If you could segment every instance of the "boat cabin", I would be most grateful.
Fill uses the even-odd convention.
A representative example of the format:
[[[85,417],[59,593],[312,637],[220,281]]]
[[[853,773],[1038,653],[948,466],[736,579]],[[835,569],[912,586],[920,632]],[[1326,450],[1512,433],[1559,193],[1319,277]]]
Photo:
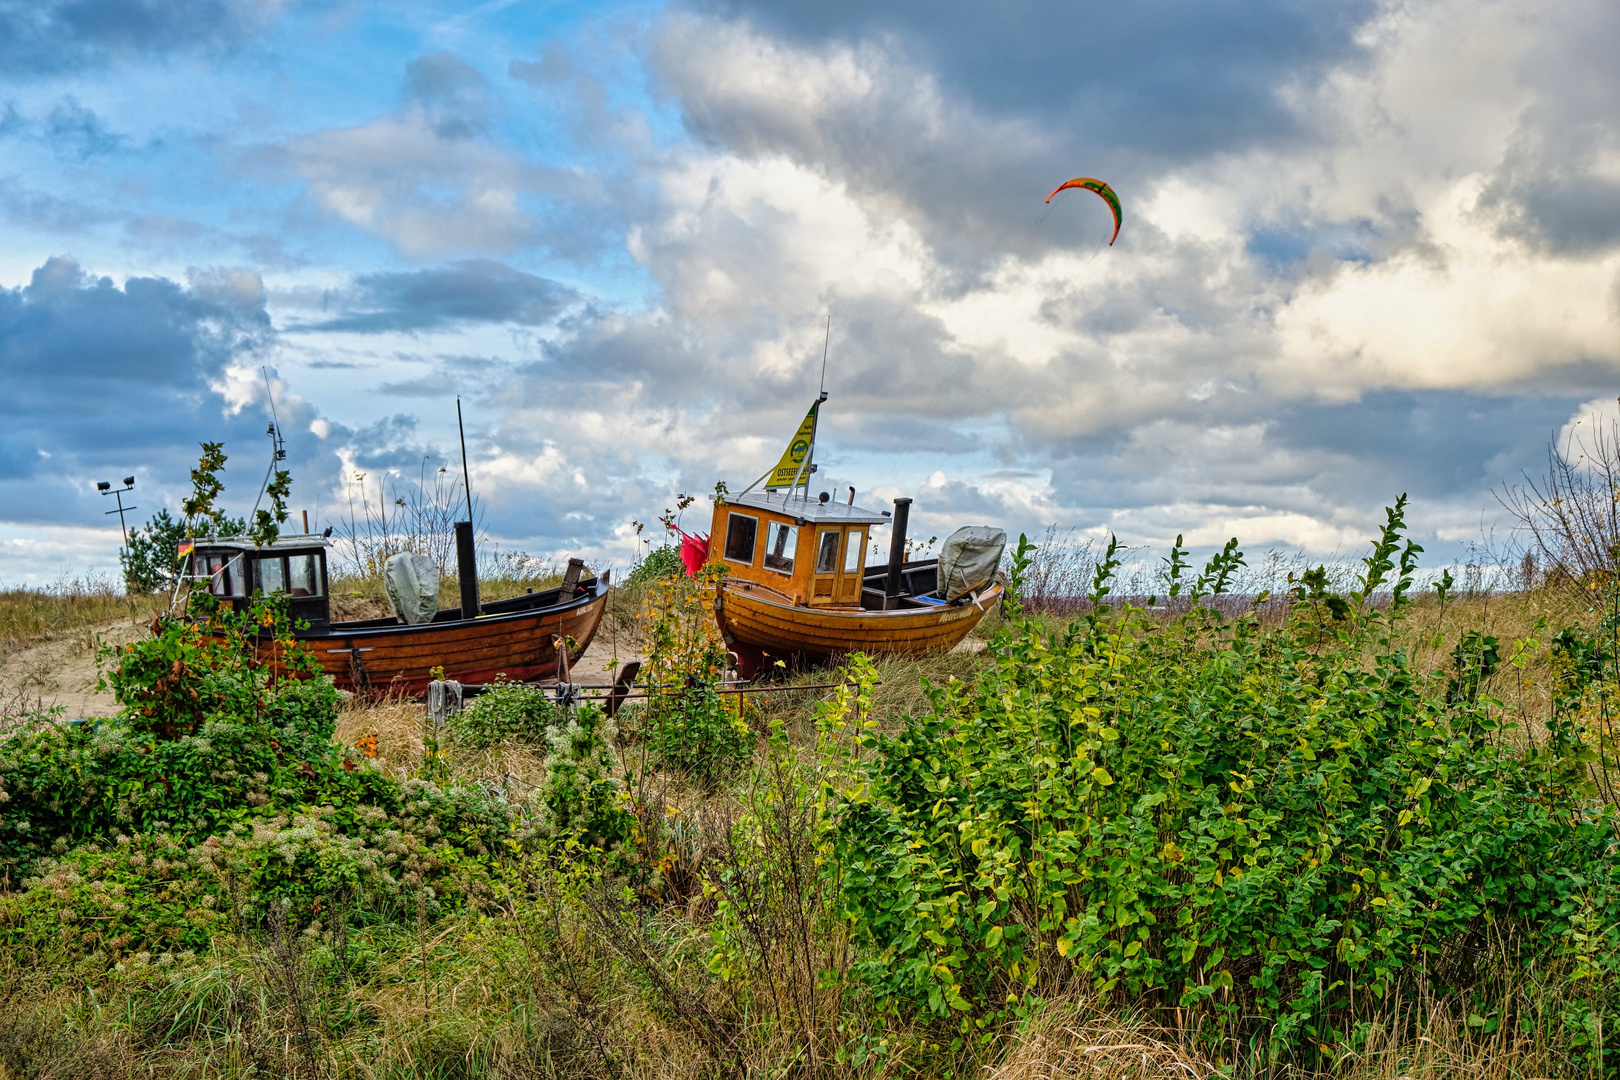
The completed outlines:
[[[205,589],[233,611],[247,611],[255,591],[267,596],[280,591],[288,595],[290,615],[308,622],[313,630],[328,626],[330,618],[327,560],[328,539],[321,535],[287,535],[262,548],[247,537],[208,537],[190,541],[188,572],[196,588]]]
[[[868,545],[873,529],[890,523],[890,514],[832,501],[825,492],[817,500],[797,492],[754,491],[716,501],[711,529],[708,562],[726,567],[728,580],[749,582],[778,593],[796,605],[854,610],[861,608]]]

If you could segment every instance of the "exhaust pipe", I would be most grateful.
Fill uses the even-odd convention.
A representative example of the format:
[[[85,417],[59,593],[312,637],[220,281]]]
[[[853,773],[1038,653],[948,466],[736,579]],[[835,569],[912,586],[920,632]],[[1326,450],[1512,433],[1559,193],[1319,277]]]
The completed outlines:
[[[471,521],[461,521],[454,524],[461,608],[461,619],[477,618],[481,613],[479,597],[473,527]]]
[[[899,594],[902,577],[902,567],[907,534],[910,498],[896,498],[894,502],[890,551],[885,584],[885,610],[895,606],[894,601]]]

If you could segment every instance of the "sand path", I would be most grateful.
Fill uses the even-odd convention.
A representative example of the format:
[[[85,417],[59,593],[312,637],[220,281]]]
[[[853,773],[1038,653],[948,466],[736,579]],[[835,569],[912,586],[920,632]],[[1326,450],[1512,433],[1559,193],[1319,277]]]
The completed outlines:
[[[122,619],[55,635],[5,656],[0,662],[0,704],[13,703],[22,697],[30,706],[43,708],[62,707],[66,718],[113,715],[118,707],[110,691],[98,692],[95,687],[99,677],[96,661],[98,644],[123,645],[146,634],[147,617]]]

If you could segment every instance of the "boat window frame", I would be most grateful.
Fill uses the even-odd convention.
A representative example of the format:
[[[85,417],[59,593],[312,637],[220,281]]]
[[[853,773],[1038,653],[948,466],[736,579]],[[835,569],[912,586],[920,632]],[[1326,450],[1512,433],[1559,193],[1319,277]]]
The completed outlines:
[[[766,540],[759,565],[768,570],[790,577],[795,576],[799,535],[799,526],[790,522],[767,519]],[[785,554],[775,556],[771,554],[774,536],[772,530],[781,530],[788,536],[781,546]],[[773,565],[768,561],[774,557],[786,565]],[[786,553],[791,546],[791,554]]]
[[[324,595],[324,584],[320,565],[322,561],[315,551],[290,552],[285,556],[286,586],[289,597],[296,599],[318,599]],[[293,590],[293,565],[295,560],[307,560],[310,590],[301,594]]]
[[[864,552],[868,530],[864,527],[852,527],[847,532],[842,573],[847,574],[861,574],[864,569]],[[855,557],[851,565],[851,555]]]
[[[818,576],[829,576],[838,573],[839,557],[844,540],[845,530],[835,526],[818,530],[814,573]],[[830,560],[826,558],[828,554],[828,539],[832,540]],[[824,566],[824,562],[830,564]]]
[[[202,552],[194,550],[192,554],[192,573],[195,578],[208,578],[208,592],[224,600],[248,595],[238,587],[245,584],[240,553],[216,552]]]
[[[278,593],[288,593],[288,569],[285,555],[279,554],[268,555],[260,554],[254,558],[253,588],[255,593],[260,593],[263,597],[268,598]],[[280,588],[270,591],[264,587],[264,568],[267,563],[277,565],[281,579]]]
[[[728,515],[726,536],[722,551],[723,560],[751,567],[755,566],[759,551],[759,516],[730,511]],[[746,560],[732,554],[732,539],[734,523],[742,519],[750,523],[752,534],[749,541],[749,554]]]

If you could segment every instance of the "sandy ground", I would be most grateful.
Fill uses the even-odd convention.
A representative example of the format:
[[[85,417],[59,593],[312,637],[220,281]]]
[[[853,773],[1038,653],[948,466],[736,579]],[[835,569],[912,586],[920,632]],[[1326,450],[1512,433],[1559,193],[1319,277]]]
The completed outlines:
[[[0,702],[10,702],[23,695],[29,703],[47,709],[59,705],[67,718],[111,715],[118,710],[111,692],[97,692],[95,686],[100,676],[95,662],[98,644],[118,645],[130,642],[146,633],[146,619],[122,619],[50,638],[0,659]]]

